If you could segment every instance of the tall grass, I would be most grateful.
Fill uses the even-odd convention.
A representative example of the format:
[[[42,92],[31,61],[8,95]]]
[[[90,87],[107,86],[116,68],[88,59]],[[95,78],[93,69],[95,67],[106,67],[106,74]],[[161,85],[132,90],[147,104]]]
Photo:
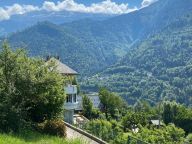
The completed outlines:
[[[4,134],[0,133],[0,144],[31,144],[87,144],[81,139],[66,139],[53,136],[45,135],[41,134],[37,132],[31,131],[27,131],[17,134]]]

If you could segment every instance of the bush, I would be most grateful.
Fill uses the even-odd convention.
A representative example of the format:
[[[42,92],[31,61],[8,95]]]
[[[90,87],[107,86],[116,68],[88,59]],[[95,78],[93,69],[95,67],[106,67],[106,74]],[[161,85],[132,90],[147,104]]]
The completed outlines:
[[[4,43],[1,50],[0,55],[0,117],[0,131],[5,132],[18,132],[23,126],[23,122],[30,123],[37,123],[42,122],[46,120],[58,118],[63,112],[63,105],[65,97],[63,86],[65,79],[54,69],[55,65],[53,64],[46,64],[42,59],[29,58],[24,50],[20,49],[13,51],[7,43]],[[49,70],[52,69],[52,71]]]
[[[185,144],[191,144],[192,142],[192,134],[190,134],[186,137],[185,142]]]
[[[55,120],[50,120],[46,121],[38,126],[38,128],[42,133],[51,135],[56,136],[62,137],[66,137],[67,133],[66,135],[66,127],[63,120],[59,119],[53,119]]]
[[[99,119],[95,119],[97,120],[92,120],[85,124],[84,128],[87,132],[92,134],[108,142],[110,142],[115,139],[121,135],[122,135],[122,131],[117,122],[115,121],[110,121]]]
[[[133,112],[131,111],[129,112],[124,116],[122,120],[122,124],[124,128],[124,132],[125,130],[126,132],[133,129],[133,128],[137,128],[139,124],[143,126],[145,126],[148,122],[146,114],[143,112]]]

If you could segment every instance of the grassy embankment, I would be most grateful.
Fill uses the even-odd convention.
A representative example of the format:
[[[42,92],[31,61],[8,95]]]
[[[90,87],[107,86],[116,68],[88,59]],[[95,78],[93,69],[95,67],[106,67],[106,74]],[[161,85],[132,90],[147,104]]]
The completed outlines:
[[[0,144],[31,144],[85,144],[85,142],[83,140],[79,139],[67,139],[61,138],[54,136],[44,135],[37,132],[35,132],[29,131],[24,133],[18,134],[4,134],[0,133]]]

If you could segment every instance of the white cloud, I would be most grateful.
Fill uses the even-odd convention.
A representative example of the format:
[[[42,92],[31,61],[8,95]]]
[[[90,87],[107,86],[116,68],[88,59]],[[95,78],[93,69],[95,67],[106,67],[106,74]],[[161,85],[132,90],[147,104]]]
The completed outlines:
[[[12,15],[24,14],[29,12],[41,10],[37,7],[32,5],[25,5],[13,4],[12,6],[8,6],[4,8],[0,7],[0,21],[4,20],[8,20]]]
[[[42,9],[49,11],[64,11],[62,10],[78,12],[91,13],[99,13],[114,14],[118,14],[127,13],[135,10],[138,8],[129,8],[127,3],[118,4],[110,0],[106,0],[98,3],[94,3],[89,6],[85,6],[84,4],[79,4],[74,1],[74,0],[65,0],[61,2],[60,1],[56,3],[48,1],[45,1],[43,4]]]
[[[48,11],[53,11],[57,12],[62,11],[71,11],[75,12],[92,13],[96,13],[115,14],[121,14],[128,13],[139,9],[137,7],[131,8],[129,8],[128,3],[124,3],[118,4],[117,3],[112,1],[113,0],[103,0],[103,1],[98,3],[94,3],[88,6],[75,2],[75,0],[62,0],[64,1],[59,1],[55,3],[51,1],[44,1],[42,5],[42,6],[25,5],[15,4],[11,5],[13,6],[0,7],[0,21],[10,19],[10,17],[14,15],[23,14],[35,11],[39,11],[43,10]],[[141,9],[142,8],[145,7],[158,0],[143,0]]]
[[[5,10],[2,8],[0,8],[0,21],[9,19],[10,17],[6,10]]]
[[[23,5],[15,4],[11,6],[7,6],[6,8],[8,9],[6,9],[7,13],[11,16],[12,15],[19,14],[23,14],[29,12],[35,11],[39,10],[39,8],[31,5]]]
[[[159,0],[143,0],[141,6],[142,4],[142,8],[145,7],[146,7]]]

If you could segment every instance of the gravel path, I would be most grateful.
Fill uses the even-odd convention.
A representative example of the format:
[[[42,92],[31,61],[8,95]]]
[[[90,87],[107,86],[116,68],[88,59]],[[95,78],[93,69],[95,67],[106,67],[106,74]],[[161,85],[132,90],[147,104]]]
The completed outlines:
[[[99,144],[99,143],[92,140],[84,135],[80,134],[79,132],[75,131],[72,129],[66,126],[67,130],[67,138],[71,139],[75,138],[79,138],[82,139],[88,143],[86,144]]]

